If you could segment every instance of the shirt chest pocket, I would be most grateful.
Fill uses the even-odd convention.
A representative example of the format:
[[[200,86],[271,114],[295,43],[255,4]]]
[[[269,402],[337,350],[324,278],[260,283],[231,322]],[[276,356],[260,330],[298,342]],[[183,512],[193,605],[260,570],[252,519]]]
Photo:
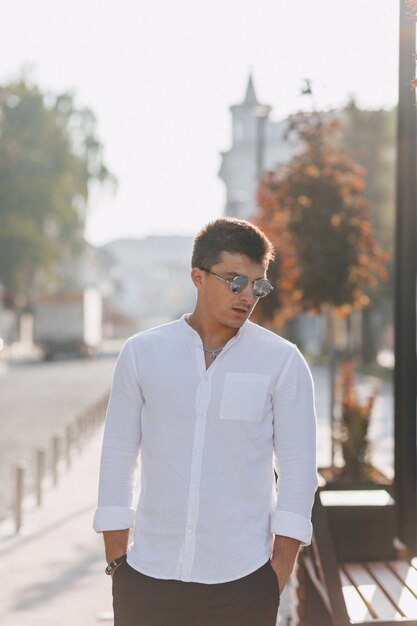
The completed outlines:
[[[270,376],[261,374],[230,372],[226,374],[220,408],[220,419],[225,420],[240,420],[254,422],[260,422],[265,409]]]

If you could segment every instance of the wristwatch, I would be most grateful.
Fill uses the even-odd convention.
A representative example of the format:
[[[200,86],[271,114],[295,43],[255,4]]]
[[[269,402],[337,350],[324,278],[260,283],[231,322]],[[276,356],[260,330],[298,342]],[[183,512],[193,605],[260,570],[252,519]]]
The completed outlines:
[[[105,569],[105,573],[110,576],[116,568],[124,561],[125,561],[127,555],[125,554],[110,562]]]

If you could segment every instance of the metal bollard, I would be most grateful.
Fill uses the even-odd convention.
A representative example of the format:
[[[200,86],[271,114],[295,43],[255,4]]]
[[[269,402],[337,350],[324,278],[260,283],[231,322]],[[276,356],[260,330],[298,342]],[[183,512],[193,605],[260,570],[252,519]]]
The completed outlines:
[[[109,402],[109,395],[106,395],[103,399],[102,405],[100,413],[100,417],[99,424],[97,425],[101,426],[103,424],[104,424],[107,411],[108,404]]]
[[[45,473],[45,451],[41,449],[37,449],[35,453],[35,481],[36,501],[38,508],[42,503],[42,486]]]
[[[22,526],[22,510],[23,506],[24,484],[24,467],[21,465],[16,465],[14,471],[15,476],[14,485],[15,492],[14,493],[14,502],[15,524],[15,531],[17,535],[20,531]]]
[[[81,419],[83,438],[85,442],[88,438],[88,413],[84,412],[82,415]]]
[[[78,430],[78,437],[81,447],[84,443],[85,439],[85,422],[84,415],[80,415],[77,420]]]
[[[76,420],[75,426],[76,430],[76,440],[77,448],[78,452],[81,452],[82,446],[83,433],[82,426],[82,418],[79,416]]]
[[[58,468],[60,448],[60,438],[56,435],[52,437],[52,468],[51,466],[52,474],[52,478],[53,484],[55,487],[58,483]]]
[[[65,434],[65,451],[67,469],[71,467],[71,459],[72,437],[72,428],[71,424],[66,425]]]
[[[87,436],[89,437],[91,434],[93,428],[94,408],[95,407],[90,407],[86,413],[85,417],[86,421],[86,426]]]
[[[102,404],[100,399],[95,406],[94,415],[94,428],[96,429],[98,426],[100,422],[101,412],[101,408]]]

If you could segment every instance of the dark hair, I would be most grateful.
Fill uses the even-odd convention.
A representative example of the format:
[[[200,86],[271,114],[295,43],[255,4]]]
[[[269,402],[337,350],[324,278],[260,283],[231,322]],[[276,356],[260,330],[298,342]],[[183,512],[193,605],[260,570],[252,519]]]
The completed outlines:
[[[273,244],[259,228],[247,221],[228,217],[223,217],[210,222],[199,231],[194,239],[192,259],[192,267],[210,267],[218,262],[220,255],[223,251],[243,254],[259,264],[266,261],[267,265],[275,257]]]

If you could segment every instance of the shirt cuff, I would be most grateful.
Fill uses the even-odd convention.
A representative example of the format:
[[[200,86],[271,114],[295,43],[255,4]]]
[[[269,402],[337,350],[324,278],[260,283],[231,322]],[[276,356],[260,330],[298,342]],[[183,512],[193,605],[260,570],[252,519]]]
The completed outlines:
[[[127,507],[106,506],[96,508],[93,524],[93,527],[96,532],[100,532],[110,530],[119,530],[130,529],[134,527],[136,512],[135,510]]]
[[[288,511],[277,510],[271,514],[270,527],[272,534],[285,536],[299,540],[302,544],[306,545],[310,544],[312,536],[312,525],[310,520],[298,514]]]

